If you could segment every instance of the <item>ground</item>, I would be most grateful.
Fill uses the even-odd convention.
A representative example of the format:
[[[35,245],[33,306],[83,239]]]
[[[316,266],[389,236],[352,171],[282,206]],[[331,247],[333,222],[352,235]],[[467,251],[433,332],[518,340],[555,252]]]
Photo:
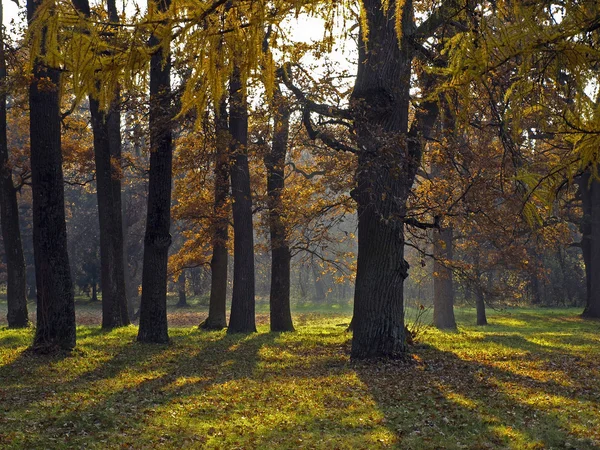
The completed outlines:
[[[32,339],[33,330],[0,329],[0,447],[9,449],[62,448],[176,448],[269,449],[314,448],[491,449],[600,448],[600,322],[580,320],[577,309],[553,309],[489,311],[490,327],[476,327],[474,310],[458,309],[459,331],[454,334],[425,329],[407,361],[390,362],[353,362],[348,359],[351,335],[344,330],[351,317],[347,309],[320,310],[317,314],[296,310],[297,333],[268,333],[266,315],[259,315],[259,333],[235,336],[199,330],[196,326],[205,315],[201,307],[171,311],[171,345],[143,345],[135,342],[136,326],[105,333],[97,325],[97,306],[80,305],[77,349],[69,356],[38,357],[23,352]]]

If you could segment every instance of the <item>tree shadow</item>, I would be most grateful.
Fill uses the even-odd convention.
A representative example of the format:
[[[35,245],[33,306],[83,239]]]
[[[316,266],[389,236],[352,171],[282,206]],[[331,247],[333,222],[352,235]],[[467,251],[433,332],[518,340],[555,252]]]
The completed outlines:
[[[13,432],[20,437],[13,440],[16,448],[48,448],[63,445],[77,445],[77,438],[87,439],[91,436],[97,436],[100,442],[108,435],[119,433],[125,425],[130,433],[141,438],[147,425],[146,414],[175,401],[199,395],[214,385],[225,384],[235,380],[253,379],[260,359],[259,353],[262,346],[273,342],[277,336],[273,334],[229,335],[213,333],[214,339],[205,332],[197,331],[197,334],[206,333],[195,348],[184,347],[176,336],[170,345],[139,344],[131,342],[121,346],[106,360],[80,373],[71,379],[50,379],[32,389],[31,382],[24,385],[21,380],[14,379],[2,388],[0,398],[8,400],[6,412],[24,419],[13,427]],[[31,380],[38,369],[60,362],[60,358],[34,356],[22,353],[15,361],[0,369],[0,378],[13,376],[18,373]],[[38,415],[44,415],[41,425],[46,429],[43,433],[27,432],[28,428]],[[57,411],[55,406],[46,406],[45,402],[52,402],[58,396],[63,397],[57,402],[64,406]],[[208,415],[218,413],[218,404],[213,411],[206,411]],[[124,423],[123,418],[134,418],[135,420]],[[131,442],[132,447],[140,447],[136,442]],[[80,355],[85,359],[88,355]]]
[[[582,385],[567,387],[552,381],[542,381],[488,364],[460,358],[452,352],[443,351],[429,345],[421,345],[417,350],[414,362],[390,364],[360,363],[356,365],[356,371],[367,386],[388,421],[390,428],[396,435],[401,448],[439,448],[439,442],[444,442],[444,448],[569,448],[570,443],[575,443],[573,448],[589,449],[598,448],[593,441],[574,432],[573,419],[562,416],[559,406],[545,410],[526,398],[518,397],[528,393],[540,397],[557,396],[581,403],[581,408],[585,408],[587,402],[597,403],[598,392],[591,392]],[[584,418],[576,417],[583,423],[578,424],[585,428]],[[592,378],[580,382],[593,383]]]

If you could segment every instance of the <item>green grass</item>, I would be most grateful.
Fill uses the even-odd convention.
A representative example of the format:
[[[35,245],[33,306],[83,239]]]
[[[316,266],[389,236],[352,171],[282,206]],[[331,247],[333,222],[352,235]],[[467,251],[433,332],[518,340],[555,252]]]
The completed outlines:
[[[348,360],[351,336],[343,331],[351,316],[347,313],[296,314],[297,333],[272,334],[261,324],[257,334],[229,336],[222,332],[203,332],[192,326],[172,328],[170,346],[135,344],[136,326],[106,333],[93,326],[79,326],[77,350],[68,357],[41,357],[22,352],[31,341],[33,330],[0,330],[0,448],[176,448],[269,449],[322,448],[485,449],[600,448],[600,322],[583,321],[577,317],[578,310],[510,310],[489,312],[490,327],[476,328],[474,311],[460,309],[458,313],[459,333],[444,333],[429,329],[423,334],[409,362],[354,363]]]

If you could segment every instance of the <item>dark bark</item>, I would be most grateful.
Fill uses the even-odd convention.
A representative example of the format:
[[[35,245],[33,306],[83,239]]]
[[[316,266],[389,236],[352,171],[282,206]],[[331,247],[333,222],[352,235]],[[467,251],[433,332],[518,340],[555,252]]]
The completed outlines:
[[[246,93],[246,85],[242,82],[239,68],[235,68],[230,80],[230,109],[229,126],[231,138],[231,153],[232,161],[230,172],[233,201],[234,253],[234,265],[233,288],[231,310],[228,333],[241,333],[256,332],[255,317],[255,285],[254,252],[252,214],[252,204],[247,149],[248,127],[248,115]]]
[[[130,324],[125,284],[125,268],[123,247],[124,243],[123,234],[120,170],[121,150],[120,114],[119,105],[120,90],[116,89],[114,99],[107,112],[102,110],[97,99],[90,95],[89,99],[94,148],[100,239],[102,307],[102,328],[108,329]],[[88,0],[73,0],[75,6],[85,17],[90,17],[90,8]],[[108,10],[110,21],[117,24],[119,19],[114,0],[108,0]]]
[[[475,289],[476,298],[477,326],[484,326],[488,324],[486,316],[486,310],[483,289],[479,284]]]
[[[589,169],[581,177],[579,181],[579,187],[582,200],[583,217],[581,226],[582,238],[582,250],[585,267],[586,281],[586,304],[582,316],[588,318],[600,318],[600,183],[592,177]]]
[[[421,146],[419,135],[427,135],[437,115],[437,108],[432,104],[423,104],[409,132],[408,126],[410,98],[409,94],[412,56],[409,39],[403,39],[399,44],[394,24],[395,8],[391,5],[385,14],[378,0],[364,0],[369,43],[361,42],[359,46],[358,72],[352,97],[355,132],[359,151],[356,177],[357,185],[353,192],[358,208],[358,256],[354,305],[352,358],[401,357],[407,352],[403,306],[403,286],[408,267],[404,259],[404,221],[407,199],[421,159]],[[404,33],[412,28],[412,1],[408,0],[403,4],[402,25]]]
[[[122,213],[123,241],[123,256],[124,266],[125,284],[127,304],[130,323],[136,318],[136,307],[139,294],[137,286],[133,277],[133,270],[129,263],[129,251],[128,247],[129,233],[129,225],[127,220],[129,211],[126,200],[130,189],[128,184],[126,184],[123,191]],[[138,214],[137,210],[132,208],[135,212],[132,211],[132,214]]]
[[[37,293],[37,325],[32,350],[36,352],[44,352],[72,349],[76,343],[76,329],[74,301],[68,254],[64,202],[64,189],[62,165],[59,96],[60,72],[44,65],[39,59],[34,62],[33,75],[29,90],[30,121],[31,177],[33,204],[33,238]],[[27,0],[28,21],[31,21],[39,4],[34,0]],[[42,53],[45,51],[42,43]]]
[[[120,114],[116,103],[111,106],[111,110],[107,114],[100,109],[98,101],[90,97],[90,108],[94,140],[94,145],[100,238],[101,274],[102,306],[102,328],[109,329],[129,324],[125,284],[125,269],[123,247],[122,205],[121,196],[120,168],[115,165],[119,163],[121,155]]]
[[[213,252],[211,260],[211,287],[208,318],[201,325],[202,329],[219,330],[226,327],[226,305],[228,268],[228,252],[227,247],[229,220],[229,208],[228,204],[229,190],[229,154],[230,136],[228,128],[228,122],[225,99],[223,99],[215,112],[216,156],[214,173],[215,177],[214,198],[214,204],[213,208],[215,219],[213,233]]]
[[[447,267],[447,263],[452,260],[453,256],[452,240],[453,234],[452,228],[446,227],[439,230],[434,230],[434,242],[433,246],[434,260],[433,268],[434,274],[433,287],[434,291],[433,308],[433,322],[435,327],[439,329],[456,329],[456,324],[453,306],[454,302],[453,274],[451,269]]]
[[[188,307],[186,292],[186,273],[185,269],[182,269],[178,278],[178,294],[179,298],[178,300],[177,307]]]
[[[285,186],[284,169],[288,144],[290,111],[277,88],[274,98],[274,132],[272,145],[270,151],[265,157],[265,164],[267,171],[267,187],[271,252],[270,318],[270,329],[275,332],[286,331],[294,331],[291,314],[290,299],[290,269],[291,255],[287,238],[287,232],[283,215],[282,192]]]
[[[150,161],[146,229],[145,233],[142,281],[142,293],[140,307],[140,325],[137,339],[141,342],[168,343],[167,310],[167,274],[168,252],[172,240],[170,235],[172,171],[172,121],[170,75],[170,53],[163,55],[163,46],[152,55],[150,65],[150,115],[149,119],[150,139]],[[169,8],[170,0],[157,1],[158,10],[164,12]],[[154,34],[150,40],[150,46],[156,46],[160,39]]]
[[[17,200],[17,193],[13,183],[12,172],[9,162],[9,157],[7,137],[7,115],[6,104],[7,96],[6,85],[7,77],[4,32],[3,27],[0,27],[0,220],[6,259],[7,283],[7,319],[9,328],[20,328],[29,326],[27,302],[26,267],[21,238],[21,234],[19,226],[19,212]],[[2,7],[0,3],[0,25],[3,17]]]

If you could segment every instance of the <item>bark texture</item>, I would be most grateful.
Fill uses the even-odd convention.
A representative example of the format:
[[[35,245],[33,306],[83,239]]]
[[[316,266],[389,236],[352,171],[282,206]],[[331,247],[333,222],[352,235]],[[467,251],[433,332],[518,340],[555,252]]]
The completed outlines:
[[[9,162],[9,155],[7,137],[6,81],[7,77],[5,48],[4,31],[0,26],[0,220],[6,259],[7,283],[7,319],[9,328],[21,328],[29,325],[27,302],[26,267],[21,238],[21,234],[19,226],[19,213],[16,190],[13,183],[12,172]],[[0,25],[3,17],[2,6],[0,2]]]
[[[423,105],[425,115],[419,113],[413,124],[413,128],[408,129],[412,52],[409,39],[403,39],[399,45],[395,27],[395,6],[390,5],[386,14],[377,0],[363,0],[368,28],[368,43],[360,42],[358,72],[352,97],[355,131],[359,151],[356,178],[357,185],[353,192],[358,208],[358,256],[355,292],[351,357],[356,359],[381,357],[392,358],[403,356],[407,350],[404,322],[403,301],[403,284],[407,275],[408,265],[404,259],[404,220],[407,200],[421,157],[419,134],[429,134],[424,125],[431,127],[437,116],[437,108],[432,105]],[[402,27],[405,35],[412,29],[412,0],[407,0],[403,2]]]
[[[150,163],[148,193],[148,200],[142,279],[142,293],[140,307],[140,325],[137,339],[141,342],[168,343],[167,310],[166,306],[168,250],[172,240],[170,233],[172,173],[172,124],[170,70],[170,54],[163,54],[162,46],[151,56],[150,71],[150,115],[149,119],[150,137]],[[165,11],[169,8],[170,0],[157,1],[158,11]],[[150,38],[150,46],[156,46],[160,39],[154,35]]]
[[[246,87],[242,82],[239,69],[235,68],[230,81],[230,109],[229,126],[231,138],[231,152],[232,162],[230,172],[233,201],[234,253],[234,274],[231,310],[228,333],[247,333],[256,331],[255,318],[255,281],[253,227],[252,222],[252,204],[247,149],[248,127],[248,115],[246,93]]]
[[[287,239],[287,232],[283,215],[282,192],[285,186],[284,169],[288,144],[290,111],[278,89],[274,97],[274,106],[275,110],[273,142],[270,151],[265,157],[265,164],[267,171],[267,202],[268,208],[271,251],[270,319],[270,329],[275,332],[288,331],[294,331],[290,305],[290,269],[291,255]]]
[[[225,98],[218,106],[215,116],[216,148],[214,199],[213,209],[215,218],[213,225],[213,252],[211,260],[211,286],[209,308],[209,314],[206,320],[201,324],[202,328],[212,330],[220,330],[226,327],[226,307],[228,268],[228,255],[227,246],[229,222],[229,207],[228,203],[229,193],[229,152],[230,136],[228,128],[228,121]]]
[[[580,194],[582,199],[582,203],[583,215],[581,227],[582,236],[582,250],[585,267],[586,281],[586,304],[582,316],[588,318],[600,318],[600,182],[594,179],[588,169],[581,177],[579,181]]]
[[[434,256],[434,266],[433,264],[434,277],[433,290],[434,288],[433,313],[433,318],[434,326],[439,329],[456,329],[456,324],[453,306],[454,304],[454,296],[453,277],[452,270],[447,267],[447,262],[452,260],[453,255],[452,246],[452,240],[453,232],[452,228],[448,227],[438,230],[434,230],[434,244],[433,248]]]
[[[31,165],[31,177],[33,201],[33,238],[36,273],[37,301],[37,325],[32,350],[40,353],[58,350],[70,350],[76,345],[76,327],[73,292],[68,255],[64,203],[64,189],[62,165],[59,96],[60,74],[58,70],[47,67],[38,59],[34,64],[33,78],[29,88]],[[31,21],[39,4],[34,0],[28,0],[27,5],[28,20]]]
[[[121,155],[120,118],[117,104],[113,105],[108,113],[101,111],[98,102],[90,97],[90,107],[94,140],[94,145],[100,237],[102,308],[102,328],[109,329],[130,324],[129,320],[125,284],[125,266],[124,262],[121,190],[119,162]]]

